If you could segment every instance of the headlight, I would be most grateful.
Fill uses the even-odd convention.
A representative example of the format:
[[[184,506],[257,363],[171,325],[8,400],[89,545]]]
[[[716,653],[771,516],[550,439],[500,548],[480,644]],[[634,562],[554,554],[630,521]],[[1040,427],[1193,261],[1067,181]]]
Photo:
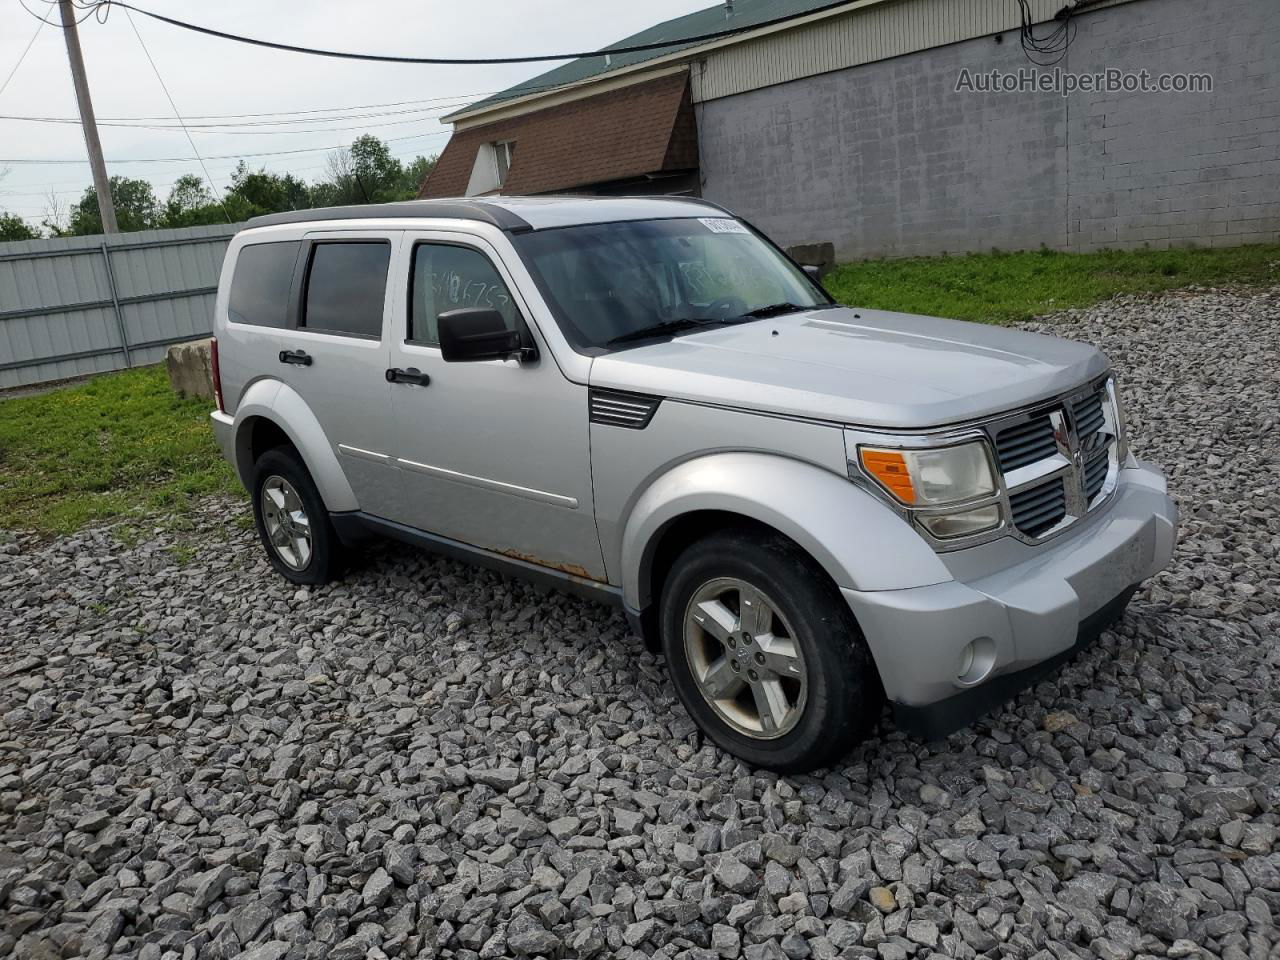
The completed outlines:
[[[907,507],[928,507],[957,503],[993,494],[996,488],[984,442],[974,441],[940,448],[894,449],[859,446],[860,461],[864,470],[892,496]]]
[[[974,535],[996,527],[1000,522],[1000,507],[995,503],[985,506],[960,512],[917,516],[917,520],[935,539],[944,540]]]

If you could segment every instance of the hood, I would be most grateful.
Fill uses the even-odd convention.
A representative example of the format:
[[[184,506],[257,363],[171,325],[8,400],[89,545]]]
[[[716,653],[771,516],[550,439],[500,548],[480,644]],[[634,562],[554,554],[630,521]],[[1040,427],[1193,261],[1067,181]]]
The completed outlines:
[[[1098,350],[1085,344],[983,324],[874,310],[830,308],[700,331],[598,357],[591,366],[590,385],[855,425],[898,428],[932,427],[985,417],[1062,393],[1107,370],[1107,360]]]

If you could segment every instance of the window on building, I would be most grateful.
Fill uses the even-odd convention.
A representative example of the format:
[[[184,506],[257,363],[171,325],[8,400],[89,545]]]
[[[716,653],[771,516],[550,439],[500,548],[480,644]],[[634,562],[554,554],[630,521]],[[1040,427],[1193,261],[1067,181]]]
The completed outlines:
[[[509,169],[514,157],[516,141],[498,141],[492,145],[494,150],[497,169],[497,181],[499,187],[505,183]]]
[[[508,140],[481,144],[478,148],[466,191],[467,196],[481,195],[499,190],[504,184],[514,157],[516,141]]]
[[[298,325],[313,330],[377,339],[381,334],[391,244],[383,241],[323,242],[314,245],[307,277],[303,314]]]

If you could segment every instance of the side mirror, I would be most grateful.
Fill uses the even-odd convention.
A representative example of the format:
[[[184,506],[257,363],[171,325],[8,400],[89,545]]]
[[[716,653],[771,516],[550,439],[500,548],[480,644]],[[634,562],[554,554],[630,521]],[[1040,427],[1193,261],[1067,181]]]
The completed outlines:
[[[501,313],[491,308],[462,308],[441,313],[438,317],[438,335],[443,360],[447,362],[475,361],[505,358],[522,352],[522,340],[519,332],[508,329]]]
[[[806,275],[815,283],[821,285],[821,268],[816,265],[802,265],[802,268]]]

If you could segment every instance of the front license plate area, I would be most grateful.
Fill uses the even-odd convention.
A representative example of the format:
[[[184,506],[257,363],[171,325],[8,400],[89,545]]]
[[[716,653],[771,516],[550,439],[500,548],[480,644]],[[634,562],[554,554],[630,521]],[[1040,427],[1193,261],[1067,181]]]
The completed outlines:
[[[1144,527],[1140,532],[1098,563],[1084,570],[1071,580],[1080,602],[1079,615],[1083,619],[1102,607],[1126,588],[1138,582],[1152,561],[1154,548],[1154,536],[1149,527]]]

